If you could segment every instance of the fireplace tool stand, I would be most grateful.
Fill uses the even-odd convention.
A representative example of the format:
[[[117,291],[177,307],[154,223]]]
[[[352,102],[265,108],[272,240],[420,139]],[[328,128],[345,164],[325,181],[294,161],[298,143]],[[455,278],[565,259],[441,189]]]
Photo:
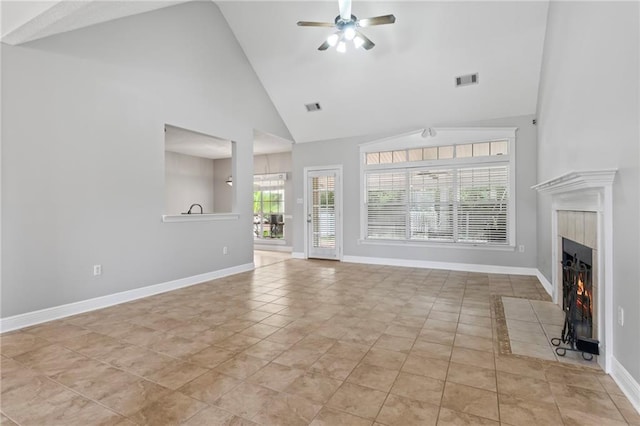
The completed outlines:
[[[558,356],[565,356],[568,351],[580,352],[583,358],[588,361],[592,361],[595,355],[599,355],[599,342],[589,337],[582,336],[578,333],[586,328],[590,335],[592,328],[592,310],[591,295],[585,291],[585,286],[591,282],[590,277],[591,270],[574,255],[574,260],[567,260],[563,266],[563,309],[565,313],[565,319],[561,337],[551,339],[551,343],[556,347],[555,351]]]

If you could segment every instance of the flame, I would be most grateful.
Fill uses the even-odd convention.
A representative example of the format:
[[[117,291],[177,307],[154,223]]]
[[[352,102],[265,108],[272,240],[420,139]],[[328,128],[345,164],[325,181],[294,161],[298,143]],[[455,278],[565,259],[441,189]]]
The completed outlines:
[[[585,291],[584,285],[583,278],[582,274],[580,274],[578,280],[577,294],[579,295],[583,295]]]

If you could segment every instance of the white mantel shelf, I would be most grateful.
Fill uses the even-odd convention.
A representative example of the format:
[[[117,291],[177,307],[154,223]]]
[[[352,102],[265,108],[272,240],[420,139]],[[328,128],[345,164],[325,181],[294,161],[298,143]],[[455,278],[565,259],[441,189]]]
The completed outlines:
[[[531,187],[533,189],[541,193],[552,194],[556,194],[595,188],[611,187],[613,183],[617,169],[604,169],[600,170],[580,171],[573,171],[552,179],[542,182]]]

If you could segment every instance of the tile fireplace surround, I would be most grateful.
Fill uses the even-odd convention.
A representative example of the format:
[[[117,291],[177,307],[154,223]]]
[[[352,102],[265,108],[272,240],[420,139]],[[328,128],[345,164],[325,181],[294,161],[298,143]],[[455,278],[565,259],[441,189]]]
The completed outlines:
[[[593,289],[595,304],[593,337],[600,341],[600,356],[598,362],[605,372],[611,372],[612,355],[613,321],[612,228],[612,215],[613,211],[612,194],[612,186],[616,171],[616,169],[572,172],[536,185],[532,188],[543,194],[551,194],[552,246],[552,299],[557,304],[562,305],[562,239],[567,238],[593,249]]]

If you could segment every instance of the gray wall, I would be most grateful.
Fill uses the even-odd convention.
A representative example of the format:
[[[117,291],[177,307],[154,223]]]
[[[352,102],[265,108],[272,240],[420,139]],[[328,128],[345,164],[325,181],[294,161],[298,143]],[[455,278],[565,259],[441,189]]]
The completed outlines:
[[[232,210],[233,200],[233,186],[235,183],[235,176],[233,176],[232,163],[232,159],[216,159],[214,162],[214,181],[215,203],[214,208],[216,213],[229,212]],[[226,182],[229,176],[232,176],[232,186],[229,186]]]
[[[619,168],[613,190],[614,213],[613,250],[614,307],[623,306],[625,313],[624,328],[615,323],[613,354],[636,379],[640,381],[640,273],[639,220],[640,216],[639,89],[639,6],[637,2],[550,2],[539,93],[538,110],[539,127],[538,178],[543,181],[573,170]],[[549,196],[540,196],[538,202],[538,266],[547,278],[551,279],[551,209]]]
[[[188,3],[103,24],[14,47],[2,44],[2,317],[9,316],[199,274],[252,262],[251,209],[254,128],[290,139],[287,130],[214,2]],[[164,123],[236,141],[236,163],[234,179],[239,220],[191,223],[161,223],[164,206]],[[103,276],[92,277],[92,264],[103,264]],[[229,246],[229,256],[222,256],[222,246]]]
[[[431,261],[526,267],[536,267],[536,194],[530,188],[536,181],[536,127],[532,125],[533,116],[522,116],[471,123],[438,123],[444,126],[475,127],[518,127],[516,145],[516,245],[525,245],[525,252],[453,248],[407,247],[357,244],[360,237],[360,187],[359,144],[376,139],[371,137],[297,144],[293,148],[294,198],[302,198],[304,193],[303,170],[307,166],[343,165],[343,199],[344,255]],[[294,252],[304,252],[304,238],[303,205],[296,204],[294,212]]]
[[[214,212],[214,160],[205,158],[165,151],[165,212],[169,215],[176,215],[187,211],[194,202],[202,205],[204,212]],[[199,209],[194,210],[199,213]]]

